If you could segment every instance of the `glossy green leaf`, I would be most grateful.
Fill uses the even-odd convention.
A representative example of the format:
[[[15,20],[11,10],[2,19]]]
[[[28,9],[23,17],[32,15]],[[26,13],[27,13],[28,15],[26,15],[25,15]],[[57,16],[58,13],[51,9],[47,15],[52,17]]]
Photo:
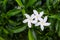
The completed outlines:
[[[0,39],[0,40],[4,40],[1,36]]]
[[[10,24],[17,25],[17,23],[11,20],[8,20]]]
[[[52,15],[48,17],[51,18],[55,19],[60,20],[60,16],[58,15]]]
[[[37,40],[37,37],[35,31],[33,29],[32,33],[35,40]]]
[[[25,30],[27,26],[23,26],[25,27],[18,28],[10,31],[13,33],[17,33],[21,32]]]
[[[22,8],[22,14],[24,15],[26,13],[24,8],[23,10]]]
[[[58,32],[57,30],[59,38],[60,36],[60,21],[58,21],[58,28],[57,26],[58,30],[57,28]]]
[[[17,2],[19,6],[23,7],[23,5],[21,1],[22,0],[16,0],[16,2]]]
[[[27,6],[31,6],[38,0],[29,0]]]
[[[5,7],[8,0],[4,0],[3,3],[4,6],[5,4]]]
[[[13,16],[20,13],[21,10],[15,9],[8,11],[6,15],[9,16],[7,17]]]
[[[9,33],[8,30],[4,29],[3,28],[4,33],[8,34]]]
[[[28,36],[29,40],[34,40],[34,38],[31,30],[29,28],[28,32]]]
[[[46,4],[49,10],[50,10],[50,5],[49,0],[46,0]]]
[[[59,26],[59,22],[58,20],[55,27],[57,28],[55,28],[57,33],[58,31]]]
[[[3,7],[6,12],[6,5],[8,0],[4,0],[3,3]]]
[[[55,24],[55,19],[51,18],[50,17],[49,21],[51,24],[49,27],[52,32],[54,29],[54,25],[52,24]],[[52,20],[53,20],[53,21],[52,22]]]

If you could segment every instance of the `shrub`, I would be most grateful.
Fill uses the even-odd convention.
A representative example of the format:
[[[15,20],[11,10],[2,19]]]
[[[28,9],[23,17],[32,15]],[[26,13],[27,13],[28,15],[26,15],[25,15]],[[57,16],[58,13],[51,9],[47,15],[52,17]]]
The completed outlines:
[[[59,40],[60,38],[60,0],[0,0],[0,40]],[[30,15],[33,14],[33,10],[37,10],[39,12],[44,11],[44,12],[43,19],[44,17],[44,16],[48,16],[48,22],[52,24],[49,26],[44,27],[44,28],[43,32],[39,26],[36,26],[32,25],[32,28],[29,28],[26,22],[26,24],[23,23],[24,18],[25,20],[25,15],[23,14],[27,14],[26,13]]]

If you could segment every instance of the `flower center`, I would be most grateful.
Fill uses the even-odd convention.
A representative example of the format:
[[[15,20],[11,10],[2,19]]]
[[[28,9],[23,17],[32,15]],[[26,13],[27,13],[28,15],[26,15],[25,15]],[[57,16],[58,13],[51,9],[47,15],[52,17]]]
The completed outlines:
[[[35,17],[38,18],[38,15]]]
[[[32,21],[32,18],[29,18],[30,21]]]
[[[41,22],[42,25],[44,25],[44,22]]]

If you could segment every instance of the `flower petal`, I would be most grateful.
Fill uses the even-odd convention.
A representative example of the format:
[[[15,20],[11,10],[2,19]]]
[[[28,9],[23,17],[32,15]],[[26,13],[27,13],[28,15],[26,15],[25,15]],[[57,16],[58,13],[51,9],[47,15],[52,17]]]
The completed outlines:
[[[39,21],[42,22],[44,21],[43,18],[38,18]]]
[[[44,26],[48,26],[52,23],[45,23]]]
[[[31,17],[27,14],[25,14],[26,18],[30,18]]]
[[[33,10],[34,14],[37,15],[38,15],[38,12],[35,10]]]
[[[28,21],[28,27],[31,28],[31,26],[32,26],[30,21]]]
[[[39,26],[40,24],[40,22],[39,22],[35,24],[35,26]]]
[[[28,22],[28,19],[24,19],[26,20],[23,20],[23,24],[24,23]]]
[[[43,11],[39,13],[41,14],[39,14],[41,18],[42,15],[43,17],[44,12]]]
[[[32,23],[35,24],[38,22],[34,20],[33,19]]]
[[[33,13],[31,16],[32,19],[36,17],[35,16]]]
[[[43,31],[44,30],[44,26],[42,25],[40,25],[41,30]]]
[[[44,22],[48,21],[47,20],[47,16],[44,17]]]

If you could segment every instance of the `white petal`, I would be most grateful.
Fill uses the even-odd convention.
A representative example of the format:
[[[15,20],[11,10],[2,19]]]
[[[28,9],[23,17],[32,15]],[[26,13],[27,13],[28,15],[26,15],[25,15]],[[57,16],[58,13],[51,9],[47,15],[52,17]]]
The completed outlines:
[[[38,20],[38,18],[39,17],[35,16],[35,20]]]
[[[35,24],[35,26],[39,26],[40,24],[40,22],[39,22]]]
[[[48,21],[47,20],[47,16],[44,17],[44,22]]]
[[[35,16],[33,13],[31,16],[32,19],[36,17]]]
[[[35,10],[33,10],[34,14],[37,15],[38,15],[38,12]]]
[[[33,21],[32,19],[32,23],[35,24],[39,21],[38,20],[36,17]]]
[[[44,21],[43,18],[38,18],[39,21],[42,22]]]
[[[31,28],[31,25],[32,27],[30,20],[28,23],[28,27]]]
[[[25,14],[26,18],[30,18],[31,17],[27,14]]]
[[[45,23],[44,26],[48,26],[52,23]]]
[[[43,17],[44,12],[43,11],[39,13],[41,14],[39,14],[41,18],[42,15]]]
[[[34,20],[33,19],[32,23],[35,24],[38,22]]]
[[[23,24],[24,23],[28,22],[28,19],[24,19],[26,20],[23,20]]]
[[[42,31],[44,30],[44,26],[42,24],[40,27]]]

